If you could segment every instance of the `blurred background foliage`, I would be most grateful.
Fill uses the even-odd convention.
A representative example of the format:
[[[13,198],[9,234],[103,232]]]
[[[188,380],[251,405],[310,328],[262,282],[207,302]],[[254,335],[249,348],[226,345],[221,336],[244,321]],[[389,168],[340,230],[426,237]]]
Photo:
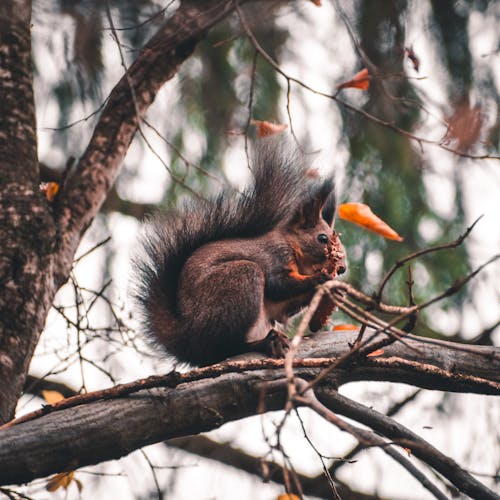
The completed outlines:
[[[323,44],[330,52],[331,61],[319,61],[319,66],[342,68],[345,74],[337,74],[329,89],[334,94],[336,85],[366,66],[373,77],[368,93],[353,91],[342,94],[342,99],[389,123],[420,136],[438,138],[428,121],[440,122],[444,144],[462,152],[499,154],[498,95],[493,68],[500,48],[497,31],[495,52],[474,59],[470,46],[473,41],[469,20],[475,15],[499,25],[500,10],[497,2],[482,0],[469,1],[433,0],[426,2],[367,0],[333,2],[323,1],[334,8],[334,21],[325,40],[315,40],[316,28],[310,24],[312,2],[266,2],[247,5],[243,12],[254,34],[270,56],[292,72],[304,62],[303,55],[293,49],[302,41]],[[243,150],[243,134],[248,128],[250,99],[252,118],[286,122],[286,81],[257,54],[245,35],[235,15],[212,30],[174,80],[166,84],[166,103],[148,115],[148,121],[163,138],[152,147],[168,169],[160,205],[172,205],[192,191],[204,195],[220,186],[212,176],[227,183],[229,149],[236,143]],[[126,66],[130,64],[149,37],[175,10],[177,2],[167,1],[34,0],[34,62],[36,70],[37,104],[44,110],[38,120],[47,146],[41,149],[41,162],[54,171],[60,170],[68,157],[82,154],[98,114],[94,115],[123,71],[119,53],[109,28],[108,5],[120,38]],[[427,155],[417,142],[339,106],[332,111],[326,98],[324,112],[330,114],[331,129],[338,129],[338,138],[332,145],[345,153],[340,201],[362,201],[406,238],[403,243],[394,243],[341,221],[337,223],[349,256],[349,282],[370,294],[376,291],[379,280],[397,259],[424,247],[452,241],[465,231],[467,225],[463,193],[465,175],[460,170],[465,159],[456,155],[451,158],[457,169],[449,174],[453,185],[452,208],[445,213],[434,206],[426,180],[427,174],[439,172],[436,155]],[[414,265],[416,301],[427,299],[449,286],[472,268],[466,244],[456,249],[430,254]],[[106,226],[106,216],[113,211],[141,219],[160,200],[133,199],[131,186],[137,181],[151,145],[138,136],[118,182],[118,188],[111,193],[98,224]],[[425,47],[429,47],[436,65],[427,64],[427,72],[434,69],[442,82],[440,102],[417,86],[422,75],[408,57],[408,51],[413,49],[415,24],[425,18]],[[316,121],[301,104],[307,91],[295,86],[291,98],[291,114],[301,146],[307,151],[315,141],[308,124]],[[383,297],[390,303],[408,303],[407,275],[404,269],[390,282]],[[471,299],[464,290],[450,298],[444,306],[459,316],[463,302]],[[416,332],[437,335],[424,315]],[[350,34],[350,45],[335,44],[338,32]],[[425,62],[430,53],[416,53],[417,62]],[[296,31],[289,19],[301,25]],[[341,61],[348,51],[351,60]],[[154,130],[143,124],[144,133]],[[416,8],[425,12],[416,16]]]

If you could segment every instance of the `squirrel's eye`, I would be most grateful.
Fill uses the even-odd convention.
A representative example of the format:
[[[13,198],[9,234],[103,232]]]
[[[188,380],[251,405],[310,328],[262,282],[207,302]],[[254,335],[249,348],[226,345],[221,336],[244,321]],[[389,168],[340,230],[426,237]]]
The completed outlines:
[[[318,241],[323,244],[327,244],[329,240],[328,235],[322,233],[317,236]]]

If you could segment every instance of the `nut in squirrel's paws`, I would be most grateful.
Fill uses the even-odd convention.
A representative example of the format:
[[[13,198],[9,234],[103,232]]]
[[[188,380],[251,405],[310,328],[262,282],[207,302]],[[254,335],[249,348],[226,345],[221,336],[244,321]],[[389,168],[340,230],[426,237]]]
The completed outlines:
[[[331,244],[327,251],[327,264],[323,270],[321,271],[330,274],[330,279],[331,279],[346,272],[346,266],[345,251],[336,232],[334,231]],[[309,327],[312,332],[316,332],[325,324],[332,313],[335,309],[335,306],[328,295],[324,295],[321,300],[309,324]]]

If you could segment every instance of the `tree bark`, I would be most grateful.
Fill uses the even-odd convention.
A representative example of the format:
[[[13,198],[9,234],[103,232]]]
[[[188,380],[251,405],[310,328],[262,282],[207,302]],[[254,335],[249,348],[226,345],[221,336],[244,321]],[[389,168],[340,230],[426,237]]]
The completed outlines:
[[[55,226],[48,204],[38,187],[39,177],[37,159],[36,125],[32,75],[30,22],[31,16],[31,2],[27,0],[8,0],[0,3],[0,214],[0,240],[1,244],[0,267],[0,422],[12,418],[15,406],[21,393],[31,357],[44,324],[47,310],[46,303],[52,300],[52,254],[55,244]]]
[[[52,411],[46,407],[44,416],[0,430],[0,484],[11,484],[24,482],[54,473],[121,457],[143,446],[168,439],[212,430],[227,422],[257,414],[260,407],[268,411],[284,409],[287,393],[282,360],[254,359],[230,362],[178,375],[174,382],[165,380],[146,390],[139,390],[144,384],[137,384],[136,391],[119,392],[115,387],[107,394],[99,393],[95,401]],[[435,385],[458,390],[500,395],[500,348],[474,346],[475,354],[456,351],[454,344],[442,342],[422,350],[420,364],[426,369],[433,367],[441,371],[441,377],[434,374]],[[334,371],[322,382],[326,388],[356,380],[388,380],[423,386],[428,386],[427,375],[421,376],[413,364],[403,366],[393,371],[385,364],[381,369],[377,358],[356,359],[355,364]],[[322,357],[315,359],[308,358],[295,368],[296,376],[310,381],[322,370],[321,366],[327,366],[349,349],[348,344],[354,340],[356,333],[349,332],[344,334],[321,334],[306,342],[299,356],[311,356],[313,352]],[[389,363],[403,359],[409,351],[408,346],[398,343],[387,347],[382,359]],[[477,370],[491,379],[471,378]],[[476,358],[476,362],[467,364],[467,357]],[[412,347],[422,345],[414,341]],[[92,394],[85,394],[86,402]],[[328,353],[330,359],[323,358]]]
[[[231,0],[182,1],[180,6],[145,46],[129,70],[112,91],[86,150],[54,203],[49,203],[39,190],[39,171],[37,161],[35,111],[33,93],[30,28],[31,2],[27,0],[7,0],[0,3],[0,134],[0,277],[0,423],[11,419],[24,384],[29,364],[56,292],[67,279],[77,247],[83,234],[99,210],[118,173],[119,169],[140,122],[162,85],[174,76],[180,64],[190,56],[198,42],[205,37],[210,28],[229,14],[235,8]]]

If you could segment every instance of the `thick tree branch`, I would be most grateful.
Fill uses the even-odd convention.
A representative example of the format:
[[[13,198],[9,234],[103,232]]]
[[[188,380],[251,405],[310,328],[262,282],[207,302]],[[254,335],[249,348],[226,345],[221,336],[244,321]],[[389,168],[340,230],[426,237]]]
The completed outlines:
[[[436,498],[440,500],[446,500],[446,496],[432,483],[428,479],[408,458],[403,455],[390,443],[372,431],[351,424],[340,418],[330,409],[319,401],[311,389],[307,389],[307,384],[303,381],[298,380],[299,384],[305,389],[304,396],[300,396],[297,402],[301,401],[331,423],[335,425],[340,429],[347,432],[357,439],[361,446],[366,447],[380,447],[383,451],[404,468],[412,475]]]
[[[60,195],[59,206],[60,211],[59,232],[62,241],[61,250],[61,257],[65,263],[61,281],[65,280],[77,245],[81,236],[98,212],[114,182],[126,153],[143,117],[163,84],[174,76],[178,68],[192,53],[197,43],[206,36],[208,30],[218,22],[225,18],[234,8],[232,0],[212,0],[198,1],[182,1],[178,10],[165,23],[142,50],[127,72],[112,90],[92,137],[65,189]]]
[[[499,498],[495,494],[458,465],[454,460],[438,450],[420,437],[391,418],[341,395],[332,389],[323,386],[316,391],[319,399],[331,410],[364,424],[402,447],[411,449],[411,453],[436,470],[456,486],[458,490],[469,495],[473,498],[495,499]]]
[[[182,374],[176,374],[149,379],[99,392],[68,399],[31,416],[29,420],[0,431],[0,484],[8,484],[22,482],[48,474],[120,457],[142,446],[167,439],[206,431],[218,427],[226,422],[255,414],[260,403],[267,410],[283,409],[286,399],[286,385],[283,380],[283,360],[257,359],[232,361]],[[389,346],[382,358],[357,359],[355,364],[333,372],[322,382],[329,387],[355,380],[394,380],[427,387],[438,386],[466,391],[472,390],[489,394],[500,394],[500,350],[490,347],[475,347],[475,354],[466,354],[442,343],[438,346],[419,344],[413,341],[421,350],[421,363],[438,367],[441,372],[430,377],[423,376],[410,365],[401,364],[396,371],[379,362],[390,363],[409,354],[407,348],[399,343]],[[315,377],[320,370],[349,349],[348,342],[355,340],[356,332],[317,335],[314,340],[304,341],[299,356],[322,356],[316,359],[296,360],[294,370],[296,376],[309,380]],[[491,380],[474,378],[473,373],[480,373],[482,377],[490,376]],[[45,452],[51,450],[50,456]]]

